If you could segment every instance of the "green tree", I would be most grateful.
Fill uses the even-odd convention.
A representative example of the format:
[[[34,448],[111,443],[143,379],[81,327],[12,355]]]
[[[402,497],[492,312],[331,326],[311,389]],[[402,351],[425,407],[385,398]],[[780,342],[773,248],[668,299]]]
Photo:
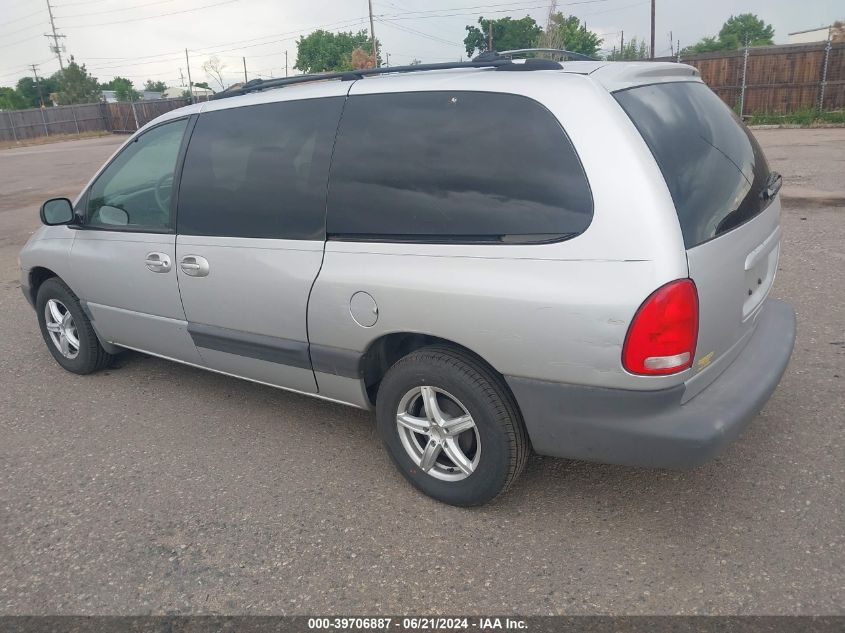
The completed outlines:
[[[100,89],[103,90],[116,91],[119,86],[127,84],[131,85],[133,83],[129,79],[119,76],[115,76],[109,81],[104,83],[100,83]]]
[[[720,40],[713,36],[707,36],[691,46],[685,47],[681,52],[682,55],[692,55],[717,51],[724,50],[725,47]]]
[[[538,40],[544,31],[531,16],[527,16],[517,20],[507,17],[494,20],[489,20],[482,17],[478,19],[478,26],[466,26],[467,35],[463,40],[468,56],[472,57],[476,51],[480,53],[488,51],[488,36],[490,27],[492,22],[492,31],[493,49],[500,51],[530,48],[535,47]]]
[[[731,17],[723,24],[718,36],[724,47],[734,49],[745,46],[746,42],[750,46],[773,45],[774,28],[752,13],[746,13]]]
[[[689,55],[726,50],[733,50],[744,47],[746,43],[750,46],[772,45],[774,36],[774,28],[755,15],[748,13],[731,17],[724,23],[717,36],[708,36],[703,38],[698,42],[682,50],[681,55]]]
[[[352,53],[357,47],[366,51],[371,51],[371,44],[367,30],[361,30],[356,33],[350,32],[344,32],[334,33],[323,30],[317,30],[306,36],[300,36],[297,45],[297,59],[294,67],[306,73],[353,70]],[[381,65],[380,55],[377,64]]]
[[[546,40],[557,43],[552,48],[560,48],[590,56],[596,56],[603,41],[597,34],[587,29],[586,24],[582,24],[577,16],[564,16],[561,12],[550,16],[546,31],[542,37]]]
[[[167,90],[167,86],[165,82],[161,81],[155,81],[148,79],[145,83],[144,90],[148,91],[157,92],[163,92]]]
[[[611,53],[605,58],[610,61],[619,61],[644,60],[649,59],[649,47],[645,40],[638,41],[635,37],[624,43],[622,49],[613,48]]]
[[[137,101],[140,95],[130,80],[123,78],[117,78],[112,82],[115,93],[115,98],[119,101]]]
[[[191,82],[194,87],[202,88],[208,90],[213,90],[207,82]]]
[[[4,110],[23,109],[29,107],[29,106],[24,99],[14,88],[6,87],[0,87],[0,110]]]
[[[16,84],[16,91],[24,103],[23,108],[39,107],[40,103],[38,87],[33,77],[21,77]],[[52,106],[49,95],[59,90],[59,83],[55,76],[39,78],[39,83],[45,106]]]
[[[76,63],[72,55],[64,71],[59,71],[52,76],[58,79],[59,89],[56,94],[57,102],[62,105],[78,103],[91,103],[99,100],[101,92],[97,79],[89,74],[84,64],[80,65]]]

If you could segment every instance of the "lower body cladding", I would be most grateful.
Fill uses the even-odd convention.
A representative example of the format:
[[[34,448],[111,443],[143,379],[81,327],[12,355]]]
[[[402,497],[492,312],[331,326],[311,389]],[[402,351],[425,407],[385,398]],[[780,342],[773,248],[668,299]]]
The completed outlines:
[[[685,385],[658,391],[636,391],[577,386],[506,376],[506,380],[517,400],[535,451],[545,455],[617,464],[678,469],[692,468],[706,461],[735,439],[771,396],[786,369],[795,341],[795,313],[787,303],[769,299],[763,307],[754,332],[744,350],[707,388],[682,405]]]

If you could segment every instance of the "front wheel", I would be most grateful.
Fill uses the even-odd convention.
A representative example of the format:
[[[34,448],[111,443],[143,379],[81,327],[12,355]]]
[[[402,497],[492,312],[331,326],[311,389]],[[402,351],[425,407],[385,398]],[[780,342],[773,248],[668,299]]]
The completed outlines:
[[[411,483],[431,497],[452,505],[463,506],[479,505],[491,500],[506,490],[523,470],[528,457],[529,443],[519,412],[511,396],[500,380],[479,363],[446,347],[430,347],[418,350],[401,359],[388,371],[379,388],[377,399],[377,421],[381,437],[398,468]]]
[[[63,282],[56,278],[50,278],[41,285],[37,293],[36,308],[39,325],[46,344],[54,359],[65,369],[76,374],[87,374],[107,366],[113,357],[102,348],[90,322],[75,295]]]

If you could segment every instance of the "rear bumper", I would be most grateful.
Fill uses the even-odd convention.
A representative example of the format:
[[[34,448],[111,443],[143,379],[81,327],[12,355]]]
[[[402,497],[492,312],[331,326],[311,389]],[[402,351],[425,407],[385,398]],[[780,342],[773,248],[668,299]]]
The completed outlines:
[[[683,405],[684,385],[658,391],[637,391],[568,385],[514,377],[505,377],[520,406],[533,447],[539,454],[609,463],[678,469],[690,468],[705,462],[737,437],[748,423],[762,408],[778,384],[791,356],[795,337],[795,314],[790,304],[770,299],[762,307],[755,330],[746,347],[712,384]]]

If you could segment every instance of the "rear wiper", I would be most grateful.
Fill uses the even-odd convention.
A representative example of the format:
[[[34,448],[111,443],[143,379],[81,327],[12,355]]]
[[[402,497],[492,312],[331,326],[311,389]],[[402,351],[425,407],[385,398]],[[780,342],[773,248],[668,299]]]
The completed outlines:
[[[771,171],[760,193],[760,197],[766,200],[772,199],[780,191],[782,184],[782,176],[777,172]]]

